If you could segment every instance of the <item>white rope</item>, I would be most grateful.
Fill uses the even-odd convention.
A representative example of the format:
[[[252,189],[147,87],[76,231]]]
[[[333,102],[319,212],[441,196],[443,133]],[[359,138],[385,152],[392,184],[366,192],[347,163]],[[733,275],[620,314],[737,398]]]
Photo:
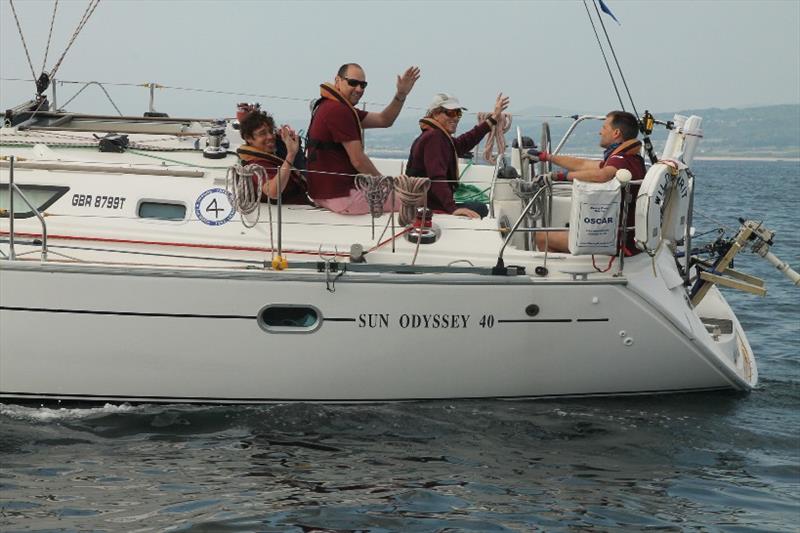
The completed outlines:
[[[483,158],[491,164],[495,164],[498,157],[504,155],[506,148],[506,144],[504,135],[510,130],[512,122],[512,116],[507,113],[502,113],[496,125],[493,125],[490,132],[486,138],[484,150],[483,154]],[[477,116],[479,124],[488,119],[492,114],[488,112],[479,112]],[[497,148],[497,155],[493,155],[493,149],[496,142]]]
[[[230,167],[226,174],[226,190],[230,192],[233,200],[233,208],[241,214],[241,220],[243,225],[248,228],[254,228],[260,218],[261,193],[263,185],[268,181],[267,172],[258,165],[253,164],[244,166],[237,164]],[[249,223],[246,216],[254,212],[257,212],[255,222]]]

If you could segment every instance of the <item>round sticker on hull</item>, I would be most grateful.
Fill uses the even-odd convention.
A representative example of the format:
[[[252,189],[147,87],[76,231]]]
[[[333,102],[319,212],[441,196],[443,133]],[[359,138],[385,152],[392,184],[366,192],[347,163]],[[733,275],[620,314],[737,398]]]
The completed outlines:
[[[213,188],[205,191],[197,198],[195,205],[195,213],[198,219],[207,225],[216,226],[223,225],[232,219],[235,213],[232,203],[232,199],[229,193],[225,189],[219,188]]]

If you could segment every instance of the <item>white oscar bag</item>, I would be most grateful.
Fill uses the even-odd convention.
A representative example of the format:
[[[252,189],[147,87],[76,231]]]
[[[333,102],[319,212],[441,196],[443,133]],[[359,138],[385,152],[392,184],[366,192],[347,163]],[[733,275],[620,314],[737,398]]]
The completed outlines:
[[[612,179],[603,183],[585,182],[574,179],[569,234],[569,250],[572,255],[615,255],[617,251],[618,229],[620,222],[620,209],[621,187],[620,182],[616,179]]]

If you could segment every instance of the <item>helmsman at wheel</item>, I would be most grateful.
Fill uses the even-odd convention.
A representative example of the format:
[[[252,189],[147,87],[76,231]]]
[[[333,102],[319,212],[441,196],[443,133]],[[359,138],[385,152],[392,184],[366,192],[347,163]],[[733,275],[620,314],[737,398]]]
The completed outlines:
[[[537,161],[549,161],[567,171],[552,172],[552,178],[559,181],[572,180],[601,183],[613,180],[618,169],[630,170],[633,180],[640,180],[644,178],[646,171],[644,160],[640,154],[642,143],[637,139],[639,131],[638,122],[633,114],[623,111],[612,111],[607,114],[599,133],[601,147],[605,149],[602,161],[563,155],[554,155],[534,149],[529,151]],[[539,251],[569,252],[568,232],[538,232],[536,236],[536,244]],[[630,255],[637,252],[633,239],[633,232],[629,232],[628,242],[622,243],[625,252]],[[635,219],[635,202],[629,202],[627,219],[631,224]],[[635,199],[640,185],[631,185],[631,195]]]

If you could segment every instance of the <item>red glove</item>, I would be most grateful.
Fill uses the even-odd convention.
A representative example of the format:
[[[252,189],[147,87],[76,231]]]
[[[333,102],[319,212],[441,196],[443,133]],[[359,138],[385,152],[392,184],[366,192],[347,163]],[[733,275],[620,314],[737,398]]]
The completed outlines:
[[[546,151],[541,151],[535,148],[528,150],[528,154],[533,162],[545,162],[550,160],[550,154]]]

